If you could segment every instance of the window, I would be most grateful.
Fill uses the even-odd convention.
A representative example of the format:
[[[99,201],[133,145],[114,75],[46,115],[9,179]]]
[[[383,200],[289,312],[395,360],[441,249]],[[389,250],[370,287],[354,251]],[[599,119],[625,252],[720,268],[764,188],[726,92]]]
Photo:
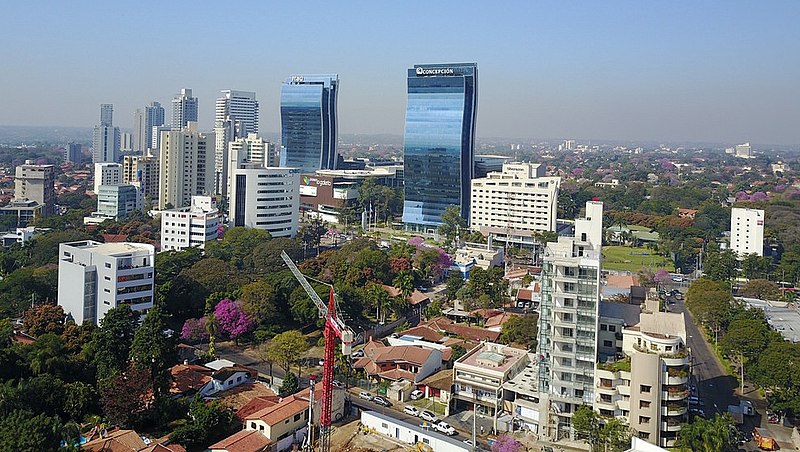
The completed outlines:
[[[601,327],[601,331],[606,331],[608,330],[608,326],[605,324],[601,324],[600,327]]]
[[[639,419],[639,424],[649,424],[650,422],[650,417],[644,416],[640,416]]]
[[[295,415],[293,421],[296,422],[300,420],[301,416],[302,413],[299,413]]]
[[[641,400],[639,406],[640,404],[640,408],[649,408],[652,402],[648,401]]]
[[[603,346],[606,347],[612,347],[612,341],[608,340],[604,340],[603,342]]]
[[[388,425],[389,424],[385,423],[380,424],[383,426],[381,427],[385,429],[388,428]]]
[[[649,385],[640,385],[640,392],[643,393],[650,393],[651,391],[651,386]]]
[[[256,429],[256,425],[255,422],[251,422],[250,425],[251,429]]]
[[[111,264],[107,262],[105,264],[106,269],[107,268],[111,268]]]
[[[616,332],[616,326],[614,325],[609,325],[608,327],[608,331],[612,332]]]
[[[648,440],[650,436],[650,433],[648,432],[640,432],[642,431],[638,432],[638,437],[641,439]]]

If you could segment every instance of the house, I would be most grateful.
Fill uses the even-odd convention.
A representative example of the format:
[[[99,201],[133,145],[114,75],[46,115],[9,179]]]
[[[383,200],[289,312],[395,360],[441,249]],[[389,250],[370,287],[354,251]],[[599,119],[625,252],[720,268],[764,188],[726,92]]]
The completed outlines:
[[[260,432],[252,430],[242,430],[208,447],[210,452],[270,452],[274,450],[274,443]]]
[[[516,307],[520,309],[525,309],[538,310],[541,299],[541,286],[539,282],[533,284],[532,288],[522,288],[517,291],[516,303]]]
[[[104,434],[81,445],[81,450],[93,452],[186,452],[185,448],[179,444],[169,444],[169,440],[165,437],[157,440],[151,440],[142,436],[133,430],[118,429]]]
[[[622,296],[629,297],[630,295],[632,286],[637,286],[639,282],[637,276],[617,275],[609,275],[606,280],[606,284],[601,289],[601,294],[603,299],[606,299],[618,296]]]
[[[689,209],[679,208],[678,210],[677,208],[677,213],[680,218],[687,218],[694,219],[699,210]]]
[[[170,369],[171,379],[170,393],[175,397],[190,397],[196,394],[206,397],[231,389],[241,384],[254,381],[257,377],[257,370],[250,368],[236,365],[228,366],[223,366],[218,361],[231,361],[223,360],[219,360],[204,365],[189,364],[185,362],[174,366]]]
[[[353,368],[363,370],[367,376],[373,379],[394,381],[405,379],[415,384],[442,368],[442,351],[437,349],[411,345],[387,346],[379,342],[371,340],[364,348],[364,356],[360,358],[353,364]]]
[[[438,372],[422,380],[416,388],[424,392],[426,398],[433,398],[445,405],[445,416],[449,416],[450,412],[450,402],[452,398],[453,372],[449,368]]]
[[[446,337],[425,326],[418,326],[404,331],[398,334],[393,334],[389,337],[386,340],[390,346],[402,346],[409,345],[438,350],[442,353],[442,364],[444,365],[449,362],[452,356],[452,348],[444,344]]]
[[[504,261],[504,248],[500,247],[494,247],[490,244],[466,243],[456,251],[450,271],[458,271],[464,279],[468,279],[470,271],[473,267],[477,266],[487,271],[489,268],[502,266]]]
[[[512,318],[521,315],[516,313],[506,312],[501,312],[490,317],[485,321],[484,326],[489,331],[501,332],[503,324]]]
[[[438,332],[451,336],[457,336],[464,339],[478,342],[483,341],[497,341],[500,335],[498,331],[491,331],[484,328],[470,326],[456,323],[444,317],[437,317],[423,324]]]

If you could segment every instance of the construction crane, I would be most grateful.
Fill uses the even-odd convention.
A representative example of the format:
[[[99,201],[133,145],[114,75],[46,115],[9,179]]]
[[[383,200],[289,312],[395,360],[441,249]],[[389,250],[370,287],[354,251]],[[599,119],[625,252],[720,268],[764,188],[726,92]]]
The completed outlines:
[[[354,335],[353,331],[339,318],[337,297],[332,286],[330,284],[329,298],[327,306],[322,300],[286,252],[282,250],[281,257],[319,310],[320,317],[325,319],[324,334],[325,341],[322,383],[322,405],[320,413],[320,452],[330,452],[330,434],[332,419],[332,411],[333,381],[335,365],[334,361],[335,343],[337,337],[341,340],[343,355],[350,356]],[[313,451],[313,445],[309,440],[309,449]],[[313,404],[313,395],[309,403]],[[311,432],[310,428],[308,434],[310,439]]]

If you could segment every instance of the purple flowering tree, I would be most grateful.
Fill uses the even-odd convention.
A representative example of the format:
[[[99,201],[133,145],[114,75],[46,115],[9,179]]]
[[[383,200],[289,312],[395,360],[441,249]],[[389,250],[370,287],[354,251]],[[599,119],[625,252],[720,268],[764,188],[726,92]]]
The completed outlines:
[[[198,319],[191,318],[186,320],[181,331],[181,339],[193,342],[197,342],[206,340],[210,337],[206,328],[207,317],[202,317]]]
[[[235,340],[253,330],[255,325],[252,319],[244,312],[241,302],[225,298],[216,305],[214,312],[214,316],[219,326],[221,332]]]
[[[662,268],[657,271],[654,275],[653,280],[657,283],[663,283],[669,280],[670,278],[670,274],[666,270]]]
[[[491,448],[491,452],[519,452],[524,450],[523,445],[518,441],[510,436],[506,435],[498,438],[494,443]]]

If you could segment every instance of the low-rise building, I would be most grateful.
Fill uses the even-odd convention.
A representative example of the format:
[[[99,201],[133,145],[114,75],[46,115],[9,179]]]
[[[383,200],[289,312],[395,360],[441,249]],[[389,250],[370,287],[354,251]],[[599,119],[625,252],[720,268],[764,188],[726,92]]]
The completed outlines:
[[[300,198],[299,181],[299,170],[295,168],[275,167],[266,168],[255,164],[247,164],[240,168],[231,169],[232,173],[229,216],[231,226],[255,228],[268,231],[272,237],[294,237],[298,232]]]
[[[442,353],[441,349],[409,345],[387,346],[380,342],[372,340],[364,348],[364,356],[353,363],[353,368],[363,370],[368,377],[377,380],[397,381],[403,379],[407,380],[413,383],[417,383],[440,369],[442,365]]]
[[[205,248],[206,243],[217,239],[222,221],[222,217],[217,208],[215,197],[207,196],[192,196],[191,205],[187,207],[165,210],[160,212],[161,218],[161,251],[179,251],[191,247]]]
[[[491,242],[487,244],[473,243],[466,243],[457,249],[453,259],[453,263],[450,270],[460,272],[464,279],[468,279],[471,269],[476,266],[485,270],[495,267],[499,267],[503,265],[504,261],[504,248],[500,247],[493,247]]]
[[[50,229],[37,228],[30,226],[31,227],[18,228],[13,232],[8,232],[0,236],[2,240],[2,247],[7,248],[15,244],[24,244],[34,237],[42,234]]]
[[[126,242],[116,243],[101,243],[88,240],[77,242],[59,244],[58,284],[58,303],[64,310],[78,325],[87,320],[97,325],[109,310],[121,305],[126,304],[143,315],[153,306],[154,282],[154,245]]]
[[[25,227],[36,218],[43,216],[43,205],[34,200],[26,199],[13,199],[6,205],[0,208],[0,215],[9,215],[17,218],[17,227]]]
[[[381,434],[412,445],[423,444],[426,448],[413,450],[430,450],[438,452],[470,452],[473,448],[461,441],[451,438],[427,428],[420,427],[374,411],[363,411],[361,415],[361,423],[365,426]]]

